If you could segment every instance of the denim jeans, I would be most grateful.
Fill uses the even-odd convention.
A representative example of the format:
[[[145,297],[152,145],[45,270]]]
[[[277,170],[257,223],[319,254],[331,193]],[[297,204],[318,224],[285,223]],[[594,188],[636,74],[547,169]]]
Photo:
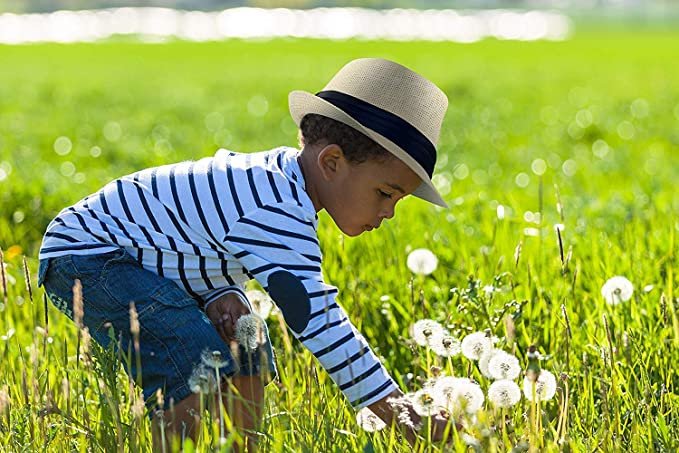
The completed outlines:
[[[122,363],[129,377],[134,380],[140,375],[144,399],[150,405],[158,388],[164,395],[164,408],[168,407],[171,399],[176,404],[190,395],[192,391],[189,380],[201,361],[214,356],[212,351],[219,351],[222,365],[217,368],[222,376],[246,375],[260,375],[264,383],[271,382],[277,375],[274,354],[265,324],[263,328],[263,344],[250,354],[240,345],[236,358],[194,298],[172,281],[143,268],[124,248],[115,251],[96,255],[65,255],[40,261],[38,285],[42,285],[53,304],[70,318],[74,320],[73,299],[73,287],[75,279],[79,279],[82,285],[83,316],[82,321],[92,336],[102,347],[108,348],[113,337],[115,350],[122,349],[122,357],[132,350],[132,360]],[[137,370],[137,362],[130,322],[130,305],[133,301],[138,316],[139,326],[139,354],[141,369]],[[269,366],[261,367],[266,362]]]

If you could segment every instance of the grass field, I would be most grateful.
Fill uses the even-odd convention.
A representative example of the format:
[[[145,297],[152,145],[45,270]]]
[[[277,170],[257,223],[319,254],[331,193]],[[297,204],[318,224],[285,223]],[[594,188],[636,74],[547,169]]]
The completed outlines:
[[[146,167],[211,155],[220,147],[247,152],[296,144],[296,129],[286,110],[289,90],[319,91],[340,66],[352,58],[371,55],[394,59],[430,78],[447,92],[450,106],[441,137],[437,181],[452,208],[443,211],[411,198],[400,203],[396,217],[376,232],[353,239],[343,237],[327,215],[321,215],[320,232],[326,280],[341,289],[339,299],[405,390],[418,390],[435,365],[478,380],[485,392],[490,382],[461,355],[447,363],[412,344],[408,328],[421,317],[441,321],[459,338],[471,331],[491,329],[503,349],[514,352],[525,369],[528,347],[534,344],[545,358],[539,365],[558,376],[557,396],[537,407],[523,398],[516,407],[500,412],[487,402],[466,431],[480,442],[482,451],[677,451],[679,447],[679,342],[677,257],[679,154],[679,32],[588,32],[578,33],[570,41],[525,43],[488,40],[469,45],[419,42],[234,41],[213,43],[35,45],[0,48],[0,241],[6,265],[7,291],[0,314],[0,451],[142,451],[150,447],[150,423],[135,410],[135,396],[124,373],[107,354],[90,361],[74,325],[50,304],[45,314],[42,289],[36,289],[37,253],[46,225],[60,210],[101,187],[107,181]],[[260,443],[263,451],[412,451],[390,429],[373,434],[361,431],[351,409],[309,352],[294,342],[290,347],[275,315],[269,321],[280,370],[280,385],[267,387],[267,408]],[[611,306],[601,296],[601,284],[614,275],[626,276],[634,285],[633,298]],[[405,264],[409,250],[422,247],[432,250],[440,262],[431,276],[413,276]],[[214,424],[205,427],[198,449],[216,445]],[[521,308],[509,310],[514,326],[494,314],[515,299]],[[424,435],[413,451],[437,451]],[[27,292],[21,257],[26,256],[32,292]],[[561,255],[554,224],[563,224]],[[448,449],[466,450],[458,436]],[[487,284],[501,289],[489,295],[479,289]]]

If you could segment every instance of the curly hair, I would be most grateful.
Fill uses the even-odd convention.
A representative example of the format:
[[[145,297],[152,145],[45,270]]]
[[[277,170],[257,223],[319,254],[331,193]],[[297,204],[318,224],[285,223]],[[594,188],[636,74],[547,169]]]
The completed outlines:
[[[385,161],[393,156],[390,152],[367,136],[355,129],[339,121],[317,114],[307,114],[302,119],[300,123],[299,137],[300,147],[319,143],[336,144],[341,148],[345,157],[350,163],[359,164],[370,160]]]

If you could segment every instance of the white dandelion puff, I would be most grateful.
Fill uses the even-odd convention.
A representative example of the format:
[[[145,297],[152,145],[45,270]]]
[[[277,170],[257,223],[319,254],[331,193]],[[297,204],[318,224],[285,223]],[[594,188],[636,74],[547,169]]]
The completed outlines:
[[[556,389],[556,380],[554,375],[545,369],[541,370],[537,380],[533,383],[527,375],[524,379],[523,388],[524,394],[529,401],[534,401],[533,396],[533,384],[535,384],[535,399],[542,401],[548,401],[555,395]]]
[[[461,342],[456,338],[450,335],[444,335],[432,343],[431,347],[432,351],[439,356],[444,357],[452,357],[458,355],[461,351]]]
[[[225,366],[229,363],[228,359],[224,359],[221,352],[216,350],[215,351],[211,351],[205,350],[201,355],[201,359],[202,363],[208,367],[215,369],[221,368]]]
[[[421,416],[430,416],[436,414],[442,409],[435,397],[433,390],[429,388],[424,388],[408,396],[416,413]]]
[[[501,351],[491,357],[488,363],[488,370],[493,379],[503,380],[504,379],[515,379],[519,376],[521,369],[518,359],[514,356],[503,351]]]
[[[632,283],[626,278],[622,276],[614,276],[606,281],[602,287],[601,292],[606,302],[612,305],[616,305],[621,302],[629,300],[632,296],[634,288]]]
[[[241,316],[236,323],[235,335],[237,342],[249,352],[255,351],[259,345],[263,343],[262,325],[263,321],[257,314],[252,313]]]
[[[439,404],[444,407],[450,407],[453,402],[453,398],[454,390],[460,385],[471,382],[469,379],[450,376],[442,376],[435,381],[432,387],[432,391]]]
[[[496,354],[503,352],[505,352],[500,349],[494,348],[488,352],[481,356],[478,362],[478,366],[483,376],[488,377],[486,378],[492,379],[493,377],[489,369],[489,363],[491,358]]]
[[[492,343],[491,338],[488,337],[485,332],[475,332],[464,337],[461,346],[463,355],[472,360],[478,360],[492,349]]]
[[[478,452],[483,451],[481,445],[480,441],[476,438],[466,433],[461,433],[460,436],[461,441],[467,446],[472,448],[475,452]]]
[[[435,270],[438,264],[438,260],[434,253],[427,249],[419,248],[410,252],[407,258],[407,266],[413,273],[423,275],[429,275]]]
[[[442,325],[435,321],[430,319],[422,319],[415,322],[412,328],[413,338],[418,345],[431,347],[447,334],[447,332]]]
[[[189,387],[193,393],[197,393],[208,394],[214,392],[216,389],[216,383],[214,375],[206,368],[204,364],[199,364],[193,371],[188,381]]]
[[[365,407],[357,413],[357,422],[360,427],[364,430],[368,432],[373,432],[378,431],[384,429],[386,425],[383,420],[373,413],[368,407]]]
[[[261,291],[257,290],[249,290],[245,293],[255,312],[263,319],[267,319],[271,313],[274,307],[273,303],[270,297],[265,293]]]
[[[476,413],[482,406],[485,398],[481,387],[477,384],[470,381],[462,383],[458,386],[457,386],[453,392],[453,400],[455,405],[453,409],[463,410],[470,414]]]
[[[494,405],[498,407],[510,407],[518,403],[521,397],[521,391],[518,385],[513,381],[505,379],[500,379],[491,384],[488,390],[488,400]]]

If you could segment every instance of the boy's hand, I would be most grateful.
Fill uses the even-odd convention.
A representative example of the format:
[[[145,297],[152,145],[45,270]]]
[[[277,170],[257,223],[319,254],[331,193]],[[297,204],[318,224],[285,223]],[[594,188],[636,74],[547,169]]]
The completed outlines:
[[[235,339],[235,330],[238,319],[242,316],[250,313],[250,309],[237,293],[229,293],[220,297],[216,300],[208,305],[206,312],[207,316],[211,320],[222,339],[227,343]]]
[[[403,394],[399,389],[390,395],[370,405],[370,409],[388,425],[395,420],[410,444],[414,445],[417,439],[419,428],[426,429],[424,424],[428,422],[425,418],[418,415],[413,408],[412,403],[403,399]],[[431,441],[442,441],[445,435],[448,440],[452,439],[452,429],[462,430],[462,426],[455,422],[449,429],[448,427],[453,422],[443,412],[429,417],[431,425]],[[391,401],[392,398],[396,400],[396,403]],[[407,421],[407,423],[402,423],[402,421]]]

